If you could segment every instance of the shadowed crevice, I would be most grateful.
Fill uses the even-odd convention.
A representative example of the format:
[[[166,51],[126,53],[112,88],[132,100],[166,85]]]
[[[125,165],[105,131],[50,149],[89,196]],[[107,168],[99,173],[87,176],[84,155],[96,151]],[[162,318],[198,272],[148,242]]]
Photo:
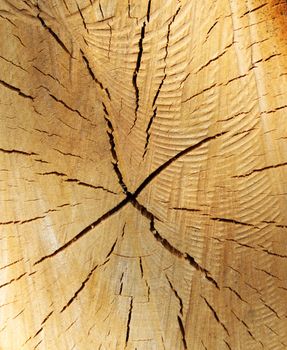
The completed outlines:
[[[101,82],[97,79],[91,67],[90,63],[88,59],[82,50],[80,48],[80,50],[83,60],[84,61],[89,74],[90,75],[92,79],[106,94],[109,99],[110,101],[111,99],[110,93],[107,87],[106,89]]]
[[[71,57],[72,57],[72,55],[70,51],[68,49],[63,42],[55,32],[48,26],[44,20],[40,15],[40,13],[38,13],[37,17],[39,20],[43,28],[48,31],[48,32],[55,40],[62,49]],[[38,5],[37,6],[36,6],[40,12],[41,11]]]
[[[19,96],[23,97],[24,98],[29,99],[33,101],[34,99],[34,97],[25,93],[21,91],[21,89],[14,86],[0,79],[0,84],[6,88],[14,92],[17,92]]]
[[[127,346],[129,340],[130,332],[130,326],[132,314],[133,308],[133,297],[131,297],[129,312],[128,314],[127,325],[125,345],[127,345],[124,347],[128,347]]]
[[[182,336],[182,342],[185,350],[187,350],[188,349],[186,339],[185,330],[182,319],[178,314],[177,318],[179,326],[180,331]]]

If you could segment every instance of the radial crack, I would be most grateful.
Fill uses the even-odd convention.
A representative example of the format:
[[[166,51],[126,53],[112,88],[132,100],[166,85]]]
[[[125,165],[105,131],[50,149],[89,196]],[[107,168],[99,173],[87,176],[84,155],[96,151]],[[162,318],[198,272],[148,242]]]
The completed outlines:
[[[35,262],[34,265],[36,265],[56,255],[79,240],[81,238],[105,221],[111,217],[115,214],[129,202],[129,199],[126,197],[114,207],[105,213],[91,224],[87,226],[81,231],[69,240],[64,244],[55,250],[51,253],[44,256]]]
[[[179,312],[182,317],[183,314],[183,303],[182,298],[181,298],[171,282],[167,275],[165,275],[170,287],[173,292],[179,303],[180,309],[179,307]]]
[[[145,180],[141,183],[133,194],[133,197],[136,198],[144,189],[149,183],[153,181],[153,179],[157,177],[160,173],[177,160],[192,151],[200,147],[221,136],[227,133],[228,132],[222,132],[211,136],[207,137],[196,143],[190,146],[179,152],[174,156],[169,159],[148,175]]]
[[[129,342],[130,330],[130,326],[132,314],[133,306],[133,297],[131,297],[130,306],[128,315],[127,324],[126,339],[125,343],[127,348],[128,340]]]
[[[153,110],[153,114],[148,124],[146,131],[146,141],[144,149],[143,158],[144,158],[146,154],[150,136],[150,132],[149,132],[153,122],[157,114],[157,108],[156,103],[162,87],[167,76],[166,70],[167,68],[167,64],[168,50],[170,38],[171,25],[172,25],[181,8],[182,7],[179,7],[174,15],[168,25],[167,34],[167,39],[165,49],[164,63],[163,76],[153,100],[152,106]],[[150,4],[149,2],[149,6],[150,8]]]
[[[40,15],[40,12],[37,16],[37,17],[39,20],[44,29],[46,29],[56,41],[59,45],[68,55],[72,57],[72,55],[65,45],[56,33],[48,26],[44,20]],[[39,11],[41,11],[40,10],[39,6],[37,6]]]
[[[2,80],[0,80],[0,84],[7,88],[8,89],[12,91],[17,92],[19,96],[32,100],[34,100],[34,97],[25,93],[24,93],[18,88]]]
[[[139,106],[139,88],[137,82],[138,74],[140,69],[142,56],[143,54],[143,41],[145,36],[145,32],[146,22],[144,21],[142,25],[140,37],[138,44],[139,49],[137,59],[135,70],[134,69],[132,81],[135,92],[135,97],[136,103],[134,112],[135,116],[133,124],[130,130],[130,132],[131,132],[136,123],[137,119],[138,112]]]
[[[211,311],[213,315],[216,320],[221,326],[227,334],[229,336],[230,336],[229,332],[225,325],[224,324],[219,318],[216,312],[209,302],[208,302],[206,298],[201,295],[200,295],[201,297],[205,302],[208,307]]]
[[[80,49],[81,54],[87,68],[88,72],[90,75],[93,81],[95,81],[96,84],[100,86],[100,87],[106,94],[109,99],[110,101],[111,99],[111,97],[108,89],[104,87],[102,83],[97,79],[91,67],[90,63],[88,59],[85,55],[83,51]]]
[[[177,320],[178,320],[179,327],[182,337],[182,341],[184,348],[184,349],[188,349],[187,346],[186,338],[185,334],[185,330],[182,320],[183,319],[179,316],[177,316]]]
[[[62,313],[66,308],[70,306],[72,302],[76,299],[79,294],[84,288],[85,286],[88,282],[92,276],[95,270],[97,269],[98,265],[95,265],[91,270],[76,292],[75,292],[73,296],[62,309],[60,312]]]
[[[122,188],[124,193],[129,197],[130,193],[128,192],[127,187],[123,179],[123,177],[118,164],[119,163],[114,139],[114,129],[111,120],[107,117],[109,117],[105,104],[103,102],[104,114],[105,112],[105,117],[104,117],[108,127],[107,133],[109,138],[111,154],[112,154],[113,161],[112,163],[120,185]]]

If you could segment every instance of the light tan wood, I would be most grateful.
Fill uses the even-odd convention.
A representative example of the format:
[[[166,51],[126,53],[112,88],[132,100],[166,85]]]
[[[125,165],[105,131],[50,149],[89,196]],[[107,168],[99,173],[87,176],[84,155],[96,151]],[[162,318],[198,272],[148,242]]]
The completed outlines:
[[[89,0],[1,0],[0,5],[0,80],[1,125],[0,152],[1,253],[0,264],[0,350],[37,349],[82,350],[99,349],[234,350],[287,349],[287,247],[286,173],[287,169],[286,123],[287,97],[286,22],[287,6],[285,1],[269,0],[189,1]]]

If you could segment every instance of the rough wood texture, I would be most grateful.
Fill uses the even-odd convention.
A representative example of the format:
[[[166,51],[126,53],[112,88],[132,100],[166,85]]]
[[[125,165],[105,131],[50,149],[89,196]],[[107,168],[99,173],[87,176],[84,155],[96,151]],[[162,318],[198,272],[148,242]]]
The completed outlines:
[[[287,1],[268,0],[181,0],[94,0],[0,0],[1,60],[0,92],[1,112],[0,167],[1,183],[0,350],[35,349],[105,349],[228,350],[287,349],[287,247],[286,173],[287,169],[286,123],[287,97],[286,23]]]

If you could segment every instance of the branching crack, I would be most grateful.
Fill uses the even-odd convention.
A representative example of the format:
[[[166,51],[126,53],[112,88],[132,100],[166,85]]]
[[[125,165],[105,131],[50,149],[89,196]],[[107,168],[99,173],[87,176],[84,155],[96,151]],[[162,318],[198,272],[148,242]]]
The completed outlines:
[[[69,247],[105,221],[114,215],[129,203],[130,203],[143,215],[150,220],[150,230],[154,236],[161,244],[165,248],[172,254],[180,258],[183,258],[189,262],[193,267],[197,268],[205,274],[206,278],[218,288],[217,284],[210,276],[207,270],[200,267],[194,260],[194,259],[187,254],[181,252],[170,244],[166,239],[161,236],[155,228],[154,223],[155,219],[159,220],[136,200],[137,196],[144,190],[146,186],[154,180],[160,173],[177,160],[183,156],[196,149],[225,134],[226,132],[219,133],[208,137],[190,146],[179,152],[174,156],[169,159],[151,173],[138,187],[133,193],[129,192],[121,174],[118,164],[118,158],[115,149],[115,145],[113,133],[114,129],[105,105],[103,104],[105,114],[105,118],[108,128],[107,132],[111,147],[112,156],[114,160],[113,165],[120,184],[126,196],[125,198],[116,205],[83,229],[77,234],[58,248],[49,254],[45,255],[34,263],[35,266],[49,258],[53,257],[64,250]]]

